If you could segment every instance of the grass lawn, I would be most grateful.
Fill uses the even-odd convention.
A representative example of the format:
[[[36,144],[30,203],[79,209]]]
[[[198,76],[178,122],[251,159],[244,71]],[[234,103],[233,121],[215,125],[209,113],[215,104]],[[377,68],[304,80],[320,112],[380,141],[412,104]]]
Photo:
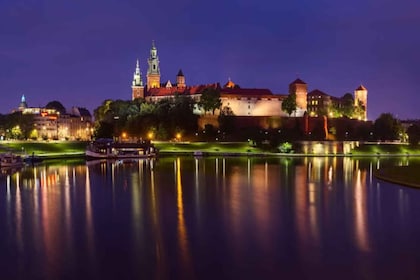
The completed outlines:
[[[155,146],[158,148],[160,153],[177,153],[175,152],[184,153],[191,153],[195,151],[199,151],[209,153],[216,153],[220,152],[225,153],[260,153],[264,152],[262,149],[255,147],[250,146],[247,142],[227,142],[229,143],[218,142],[214,143],[210,142],[200,142],[182,143],[160,142],[154,142]]]
[[[84,154],[87,143],[85,142],[77,142],[67,141],[63,142],[59,141],[45,142],[19,141],[12,141],[8,142],[0,142],[0,152],[5,152],[10,151],[15,153],[26,154],[30,155],[33,153],[38,156],[56,156]]]
[[[214,153],[235,154],[247,154],[251,153],[258,154],[269,154],[269,151],[256,147],[250,146],[248,142],[162,142],[156,141],[153,142],[161,154],[184,153],[191,154],[196,151],[210,154]],[[0,153],[10,151],[15,153],[31,155],[33,153],[38,156],[61,157],[83,155],[88,142],[58,141],[44,142],[22,141],[2,141],[0,144]],[[374,144],[365,144],[351,151],[353,156],[392,155],[420,155],[420,146],[412,146],[404,144]]]
[[[0,142],[0,152],[4,152],[9,151],[20,154],[26,154],[30,155],[33,153],[39,156],[51,156],[49,157],[68,155],[83,155],[87,144],[86,142],[57,141],[45,142],[39,142],[11,141],[9,142]],[[246,142],[224,143],[216,142],[218,143],[204,142],[183,143],[163,142],[154,142],[155,146],[158,148],[160,153],[192,153],[195,151],[199,151],[207,153],[262,153],[264,151],[256,147],[252,147]]]
[[[386,168],[381,169],[377,171],[375,175],[380,179],[403,185],[420,188],[420,165],[415,165],[411,166],[401,166]]]
[[[419,145],[415,146],[413,146],[406,144],[394,144],[383,143],[379,144],[365,144],[358,147],[353,150],[352,153],[354,155],[371,155],[380,154],[384,155],[389,154],[413,154],[420,155],[420,147]]]

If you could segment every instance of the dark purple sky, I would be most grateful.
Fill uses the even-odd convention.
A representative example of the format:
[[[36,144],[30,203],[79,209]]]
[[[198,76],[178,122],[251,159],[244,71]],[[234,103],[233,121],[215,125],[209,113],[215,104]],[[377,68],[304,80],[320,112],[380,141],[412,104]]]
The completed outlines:
[[[102,1],[71,0],[0,0],[0,113],[8,113],[19,104],[21,95],[25,94],[29,106],[45,106],[49,101],[58,100],[66,107],[82,106],[92,110],[100,105],[104,99],[131,99],[130,87],[136,59],[140,58],[141,70],[145,75],[151,41],[155,39],[159,54],[162,81],[174,81],[179,68],[183,70],[188,84],[220,82],[225,83],[228,77],[243,87],[269,88],[275,93],[287,93],[289,83],[298,76],[308,83],[309,90],[318,89],[332,95],[339,96],[352,91],[361,83],[368,88],[369,119],[375,119],[381,112],[390,112],[400,118],[420,118],[420,0],[361,0],[345,1],[329,0],[261,1],[247,0],[223,1],[217,0],[207,1],[189,0],[167,1],[110,0]]]

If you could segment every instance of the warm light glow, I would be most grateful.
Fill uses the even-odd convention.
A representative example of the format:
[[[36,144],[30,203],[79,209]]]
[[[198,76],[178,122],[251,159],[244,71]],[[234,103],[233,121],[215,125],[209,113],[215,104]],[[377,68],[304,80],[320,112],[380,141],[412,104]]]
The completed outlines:
[[[176,135],[176,139],[179,140],[181,139],[181,133],[177,133]]]
[[[127,138],[127,133],[125,132],[122,133],[122,138]]]
[[[153,132],[149,132],[148,134],[148,138],[151,139],[153,139],[154,135]]]

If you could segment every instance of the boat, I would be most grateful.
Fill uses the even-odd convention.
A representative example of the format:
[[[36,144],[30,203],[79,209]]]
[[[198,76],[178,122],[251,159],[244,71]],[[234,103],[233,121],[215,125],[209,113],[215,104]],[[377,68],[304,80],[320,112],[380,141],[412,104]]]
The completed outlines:
[[[3,168],[20,167],[24,165],[24,162],[21,156],[11,153],[2,153],[4,154],[0,154],[0,167]]]
[[[157,151],[153,144],[149,141],[125,142],[116,142],[111,139],[98,139],[98,140],[91,142],[88,146],[85,153],[87,158],[104,159],[113,159],[136,158],[147,158],[156,156]]]
[[[195,156],[193,157],[202,157],[207,155],[208,154],[202,151],[198,150],[199,151],[194,151],[193,155]]]
[[[33,153],[33,154],[29,156],[30,155],[27,155],[23,157],[23,161],[28,164],[33,164],[42,162],[44,160],[41,157],[37,156]]]

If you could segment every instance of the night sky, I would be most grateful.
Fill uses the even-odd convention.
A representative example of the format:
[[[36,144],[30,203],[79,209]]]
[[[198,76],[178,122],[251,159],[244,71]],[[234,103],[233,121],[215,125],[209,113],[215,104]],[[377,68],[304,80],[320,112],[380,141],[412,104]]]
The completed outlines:
[[[368,90],[368,119],[375,119],[383,112],[390,112],[399,118],[420,118],[420,0],[364,0],[342,1],[332,0],[256,1],[252,0],[218,1],[179,0],[175,1],[148,1],[25,0],[0,0],[0,113],[8,113],[19,105],[21,94],[25,95],[29,106],[45,106],[49,101],[58,100],[66,107],[81,106],[93,110],[106,99],[130,99],[132,75],[135,69],[135,62],[139,57],[144,82],[151,41],[155,40],[160,60],[161,81],[166,82],[169,78],[173,83],[179,68],[183,70],[188,85],[219,82],[224,84],[229,77],[242,87],[269,88],[275,93],[287,94],[289,83],[298,77],[307,82],[309,90],[319,89],[336,97],[351,92],[362,83]]]

